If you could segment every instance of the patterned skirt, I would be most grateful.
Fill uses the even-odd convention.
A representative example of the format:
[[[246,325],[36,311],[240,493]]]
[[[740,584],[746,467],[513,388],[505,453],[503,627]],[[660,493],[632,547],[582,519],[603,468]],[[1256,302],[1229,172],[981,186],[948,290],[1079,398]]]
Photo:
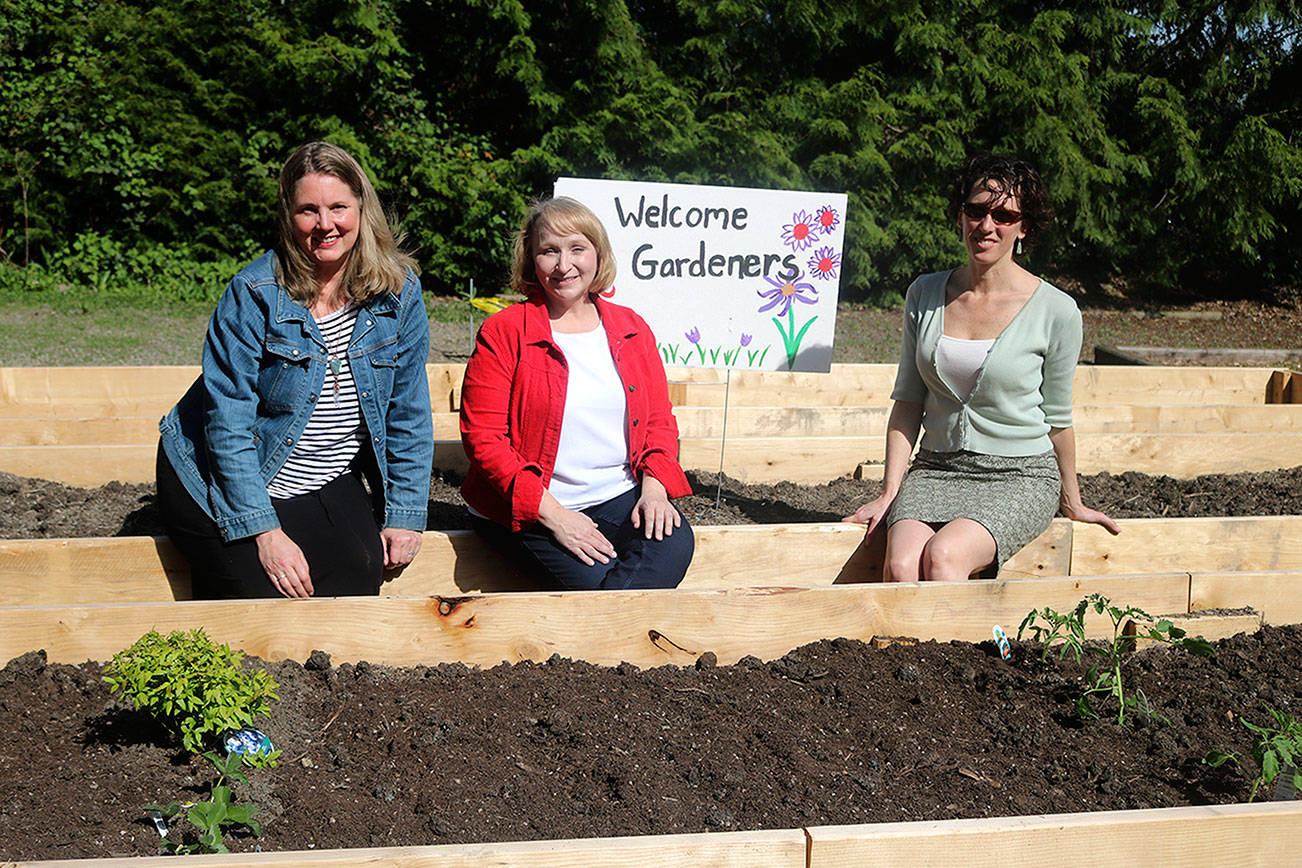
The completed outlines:
[[[954,519],[967,518],[977,521],[990,532],[996,543],[995,563],[982,573],[982,577],[993,577],[1006,560],[1045,530],[1056,513],[1059,503],[1061,481],[1055,456],[1052,450],[1033,456],[1009,457],[963,451],[942,453],[919,449],[887,517],[887,527],[902,519],[918,520],[937,528]]]

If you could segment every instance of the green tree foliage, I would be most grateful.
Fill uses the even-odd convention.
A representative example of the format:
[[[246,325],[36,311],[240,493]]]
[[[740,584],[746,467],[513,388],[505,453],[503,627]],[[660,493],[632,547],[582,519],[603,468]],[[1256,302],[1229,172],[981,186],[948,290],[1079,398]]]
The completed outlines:
[[[963,248],[943,213],[949,174],[964,155],[980,149],[1019,153],[1042,167],[1059,211],[1058,227],[1030,256],[1037,269],[1120,286],[1140,301],[1147,292],[1200,284],[1238,295],[1265,295],[1302,285],[1296,248],[1302,229],[1298,0],[1123,4],[1016,0],[529,0],[353,0],[300,2],[179,0],[0,0],[0,251],[7,260],[94,274],[97,286],[154,272],[170,261],[221,263],[221,268],[271,241],[275,170],[295,143],[326,137],[351,149],[369,169],[387,206],[401,216],[433,290],[459,292],[472,277],[488,292],[502,280],[510,236],[524,201],[566,175],[845,191],[851,195],[842,294],[881,301],[898,298],[913,275],[960,262]]]

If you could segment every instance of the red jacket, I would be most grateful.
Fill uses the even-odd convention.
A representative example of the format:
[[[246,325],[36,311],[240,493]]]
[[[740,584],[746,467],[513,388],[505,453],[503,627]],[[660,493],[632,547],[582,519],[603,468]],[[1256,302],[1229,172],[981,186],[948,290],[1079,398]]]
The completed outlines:
[[[512,306],[488,318],[481,328],[467,366],[461,396],[460,429],[470,468],[461,490],[466,501],[477,511],[516,532],[536,522],[542,495],[552,476],[560,436],[568,376],[567,364],[561,350],[554,344],[546,304],[532,300]],[[692,493],[678,460],[678,430],[668,398],[666,376],[653,334],[645,322],[631,309],[595,298],[615,365],[626,391],[630,469],[639,480],[647,473],[663,484],[671,498]]]

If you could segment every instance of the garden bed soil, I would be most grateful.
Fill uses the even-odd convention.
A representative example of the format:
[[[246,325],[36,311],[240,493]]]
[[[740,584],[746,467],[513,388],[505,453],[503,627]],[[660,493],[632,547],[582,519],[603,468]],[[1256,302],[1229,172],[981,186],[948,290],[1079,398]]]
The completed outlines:
[[[733,666],[715,666],[709,653],[692,668],[604,668],[562,659],[473,670],[457,663],[398,670],[364,663],[331,666],[321,651],[308,661],[267,664],[279,685],[279,699],[260,726],[283,752],[278,768],[250,771],[251,785],[236,788],[237,799],[256,803],[265,829],[261,838],[226,836],[233,850],[285,850],[679,833],[1216,804],[1246,801],[1255,771],[1201,762],[1213,748],[1250,755],[1250,733],[1239,721],[1266,722],[1263,702],[1295,714],[1302,708],[1302,628],[1289,626],[1223,640],[1209,659],[1162,647],[1130,657],[1124,675],[1168,722],[1078,718],[1073,706],[1081,684],[1078,665],[1040,658],[1031,643],[1015,643],[1011,661],[1003,662],[990,642],[873,645],[841,639],[820,641],[766,664],[750,657]],[[142,807],[148,803],[203,798],[215,775],[205,761],[181,752],[153,722],[109,697],[98,664],[49,665],[34,651],[10,662],[0,673],[0,860],[156,854],[160,842]]]
[[[1187,480],[1131,472],[1080,477],[1084,502],[1117,518],[1278,515],[1302,514],[1302,466],[1278,471],[1206,475]],[[110,483],[92,490],[0,472],[0,539],[162,535],[152,484]],[[822,485],[774,484],[745,484],[724,476],[720,488],[717,474],[697,471],[689,473],[695,494],[674,502],[694,525],[837,521],[877,495],[880,483],[841,478]],[[431,482],[428,529],[446,530],[470,528],[469,517],[459,492],[459,476],[439,473]]]

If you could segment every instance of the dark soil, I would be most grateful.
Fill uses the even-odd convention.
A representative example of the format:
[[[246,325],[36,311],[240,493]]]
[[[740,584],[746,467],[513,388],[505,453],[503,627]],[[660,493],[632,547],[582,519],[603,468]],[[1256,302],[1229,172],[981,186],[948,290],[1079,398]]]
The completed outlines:
[[[991,643],[928,643],[884,647],[841,639],[817,642],[766,664],[753,658],[719,668],[708,653],[692,668],[604,668],[562,659],[472,670],[458,664],[396,670],[364,663],[332,667],[320,651],[304,666],[291,661],[269,664],[281,696],[262,727],[284,754],[277,769],[250,770],[251,784],[235,794],[260,806],[262,838],[226,836],[231,848],[284,850],[714,831],[1246,802],[1256,769],[1211,768],[1200,761],[1213,748],[1250,756],[1250,734],[1238,718],[1265,723],[1264,703],[1295,714],[1302,710],[1302,629],[1290,626],[1224,640],[1210,659],[1163,647],[1131,657],[1124,675],[1168,722],[1140,718],[1080,720],[1074,710],[1081,669],[1071,662],[1040,662],[1035,647],[1017,642],[1010,662],[1001,661]],[[46,665],[43,653],[32,651],[0,670],[0,860],[153,854],[160,843],[142,808],[147,803],[203,798],[215,777],[207,763],[180,751],[154,723],[109,697],[98,665]]]
[[[1084,502],[1117,518],[1302,514],[1302,467],[1270,472],[1204,475],[1188,481],[1132,472],[1081,477]],[[90,490],[0,472],[0,538],[24,538],[162,535],[152,484],[112,483]],[[878,483],[843,478],[821,485],[745,484],[724,476],[720,491],[715,473],[689,472],[695,494],[675,502],[694,525],[837,521],[877,495]],[[428,529],[469,529],[469,517],[459,493],[460,478],[452,474],[440,474],[431,481]]]

